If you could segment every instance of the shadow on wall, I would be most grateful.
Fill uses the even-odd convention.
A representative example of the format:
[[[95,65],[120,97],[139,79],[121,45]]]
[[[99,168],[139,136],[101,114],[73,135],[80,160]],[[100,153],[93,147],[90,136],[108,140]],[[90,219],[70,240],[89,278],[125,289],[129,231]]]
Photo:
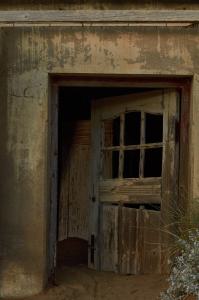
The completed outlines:
[[[57,265],[58,267],[65,266],[73,266],[82,264],[87,265],[88,263],[88,242],[85,240],[78,238],[72,238],[72,237],[58,242],[57,245]]]

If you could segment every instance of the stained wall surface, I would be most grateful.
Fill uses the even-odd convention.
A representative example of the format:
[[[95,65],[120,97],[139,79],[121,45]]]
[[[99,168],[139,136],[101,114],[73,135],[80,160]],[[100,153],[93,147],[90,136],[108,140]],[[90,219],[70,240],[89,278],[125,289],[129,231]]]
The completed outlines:
[[[70,27],[38,28],[9,28],[0,30],[0,61],[1,65],[0,76],[0,126],[1,130],[0,147],[0,197],[1,201],[0,218],[0,296],[24,296],[39,292],[46,285],[48,221],[48,209],[49,204],[47,180],[48,176],[48,159],[49,111],[48,107],[49,91],[49,74],[61,73],[96,74],[163,75],[180,75],[193,76],[193,87],[190,118],[191,122],[191,165],[190,169],[192,198],[195,202],[199,197],[199,161],[198,157],[199,135],[198,119],[199,111],[198,95],[199,91],[199,31],[198,27],[190,28],[160,28],[106,27]]]
[[[0,9],[10,10],[21,9],[81,9],[195,9],[199,7],[198,1],[196,0],[187,1],[183,0],[145,0],[139,1],[135,0],[131,1],[127,0],[120,1],[110,0],[103,0],[99,1],[91,0],[71,0],[67,1],[63,0],[30,0],[31,1],[25,0],[9,0],[11,1],[2,0],[0,4]]]

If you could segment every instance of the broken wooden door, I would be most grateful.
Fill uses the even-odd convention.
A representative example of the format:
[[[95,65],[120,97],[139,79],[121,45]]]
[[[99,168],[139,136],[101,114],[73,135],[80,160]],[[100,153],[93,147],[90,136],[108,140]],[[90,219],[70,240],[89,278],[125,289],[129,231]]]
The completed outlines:
[[[178,168],[177,163],[176,124],[178,120],[178,96],[175,90],[158,90],[149,92],[139,93],[111,98],[102,99],[93,101],[92,110],[92,140],[91,144],[92,154],[92,181],[90,195],[91,202],[90,225],[90,248],[89,255],[90,267],[106,271],[114,271],[126,274],[155,273],[163,273],[165,269],[165,237],[162,233],[162,225],[169,221],[169,211],[176,200],[177,194],[177,172]]]

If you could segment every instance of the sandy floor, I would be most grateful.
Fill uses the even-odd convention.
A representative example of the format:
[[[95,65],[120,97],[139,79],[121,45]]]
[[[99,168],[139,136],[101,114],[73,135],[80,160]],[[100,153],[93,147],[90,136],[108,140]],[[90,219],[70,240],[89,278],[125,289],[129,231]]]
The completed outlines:
[[[103,300],[155,300],[166,285],[165,281],[165,277],[157,275],[149,276],[150,275],[134,276],[127,276],[106,272],[98,272],[90,270],[82,266],[80,267],[68,267],[63,268],[57,272],[57,286],[50,287],[43,293],[37,296],[24,299],[22,300]]]

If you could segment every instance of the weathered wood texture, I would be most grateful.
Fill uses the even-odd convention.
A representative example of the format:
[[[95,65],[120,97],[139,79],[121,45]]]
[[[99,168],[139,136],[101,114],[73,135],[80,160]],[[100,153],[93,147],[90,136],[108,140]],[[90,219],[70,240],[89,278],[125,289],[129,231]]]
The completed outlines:
[[[190,201],[190,193],[191,185],[189,181],[190,171],[190,166],[189,168],[190,161],[189,157],[190,141],[190,137],[189,133],[190,127],[190,93],[191,95],[190,87],[187,83],[182,89],[181,98],[181,108],[179,126],[178,131],[176,137],[178,141],[180,146],[179,153],[180,158],[179,165],[179,200],[178,205],[181,211],[181,212],[186,214]],[[195,137],[194,140],[193,138],[195,146]],[[186,157],[187,159],[184,158]]]
[[[191,103],[191,128],[192,126],[191,133],[191,138],[190,149],[191,157],[190,157],[193,167],[191,171],[190,169],[191,174],[190,179],[191,179],[189,183],[193,188],[191,193],[190,194],[190,198],[191,200],[188,205],[192,208],[191,209],[193,216],[195,215],[195,219],[198,220],[199,210],[199,187],[198,183],[199,181],[198,177],[199,171],[199,160],[197,156],[198,152],[198,148],[199,142],[198,138],[199,130],[198,124],[199,106],[198,98],[199,90],[199,74],[195,74],[194,76]]]
[[[108,271],[118,271],[118,206],[104,205],[103,204],[101,208],[100,221],[100,230],[101,234],[100,239],[100,264],[101,270]]]
[[[93,11],[87,10],[66,10],[62,11],[56,10],[55,11],[49,10],[44,11],[0,11],[0,22],[6,22],[10,23],[14,22],[21,22],[25,23],[34,22],[38,22],[47,23],[51,22],[55,23],[66,22],[126,22],[124,23],[131,22],[135,23],[150,22],[185,23],[194,23],[199,21],[199,12],[196,10],[158,10],[160,11],[154,10],[91,10]]]
[[[67,150],[65,163],[62,167],[63,171],[60,180],[60,186],[59,217],[59,240],[65,239],[68,237],[76,237],[88,240],[89,202],[89,173],[90,163],[89,165],[90,157],[90,121],[79,121],[76,122],[71,142],[68,150]],[[68,126],[70,126],[69,122]]]
[[[114,206],[103,204],[100,215],[101,219],[100,234],[101,232],[100,245],[101,250],[100,253],[100,264],[102,270],[119,272],[122,274],[160,274],[163,272],[162,263],[162,256],[164,255],[162,245],[162,234],[160,226],[161,222],[161,213],[157,211],[152,211],[144,209],[136,209],[128,207],[118,206]]]
[[[94,158],[98,163],[94,179],[96,180],[98,196],[97,201],[103,209],[99,219],[101,232],[96,230],[97,238],[103,240],[96,246],[101,259],[99,262],[101,270],[110,270],[112,265],[112,270],[116,270],[115,264],[118,271],[126,274],[131,273],[135,274],[142,273],[161,273],[166,272],[166,259],[162,259],[164,251],[164,258],[168,257],[166,250],[168,243],[168,238],[161,234],[163,228],[162,225],[167,225],[171,221],[170,214],[170,210],[175,208],[178,195],[178,144],[175,139],[176,135],[176,122],[178,119],[178,105],[177,92],[174,90],[161,90],[157,91],[103,99],[95,103],[95,109],[93,112],[93,118],[96,130],[98,128],[98,135],[94,139],[95,144],[93,144],[94,150],[98,155]],[[162,142],[148,145],[156,147],[162,147],[163,157],[161,160],[162,176],[143,178],[143,171],[139,174],[138,178],[127,178],[123,177],[123,156],[120,154],[125,150],[124,139],[124,119],[126,112],[139,111],[141,117],[139,122],[141,138],[136,148],[146,151],[145,142],[145,129],[146,123],[144,114],[149,113],[162,116]],[[103,155],[100,155],[100,147],[104,151],[111,151],[115,150],[120,151],[119,160],[119,171],[118,176],[108,179],[104,179],[103,166],[104,164],[112,169],[112,158],[110,155],[111,161],[103,160]],[[119,146],[112,146],[113,149],[106,145],[112,144],[112,138],[113,134],[110,129],[104,132],[104,126],[101,124],[107,124],[108,120],[112,120],[120,115],[120,139]],[[117,206],[118,212],[118,216],[114,217],[114,223],[108,224],[107,219],[106,209],[115,211]],[[106,252],[106,256],[117,257],[119,263],[104,260],[104,251]],[[113,237],[114,230],[114,241],[116,232],[118,235],[118,248],[113,246],[111,242]],[[97,216],[98,207],[95,206],[96,213],[94,214]],[[140,161],[144,167],[144,159]],[[144,208],[149,204],[150,209]]]
[[[50,138],[49,145],[51,150],[50,155],[51,156],[50,163],[50,172],[49,176],[50,184],[50,204],[49,202],[50,207],[49,209],[52,222],[49,225],[49,233],[50,231],[48,249],[49,253],[48,258],[49,259],[48,264],[48,272],[50,279],[53,275],[55,266],[55,261],[57,237],[57,232],[56,228],[57,224],[57,213],[58,207],[57,209],[58,187],[58,133],[57,129],[58,123],[58,89],[56,88],[51,89],[52,97],[50,102],[51,110],[50,120],[51,128],[52,133]]]
[[[179,102],[178,93],[175,91],[169,91],[165,93],[165,106],[167,107],[164,122],[164,138],[166,142],[165,145],[165,152],[163,156],[163,174],[162,189],[163,193],[162,195],[163,199],[162,204],[162,221],[168,230],[168,225],[174,223],[177,217],[176,213],[179,208],[178,205],[178,193],[179,185],[178,178],[179,168],[178,170],[179,162],[179,144],[176,138],[178,128],[176,127],[178,123],[179,117]],[[172,230],[172,226],[169,226],[170,230]]]
[[[124,207],[120,207],[120,217],[119,222],[120,226],[119,231],[119,259],[118,263],[119,267],[119,272],[123,274],[137,274],[138,272],[138,255],[139,257],[138,248],[138,236],[137,234],[138,230],[138,226],[139,210],[131,208]]]
[[[1,0],[0,9],[5,10],[9,10],[14,9],[19,10],[36,9],[34,10],[47,9],[57,9],[61,10],[68,9],[118,9],[122,10],[125,9],[181,9],[197,9],[199,6],[196,0],[192,0],[188,1],[184,0],[175,0],[171,1],[165,0],[148,0],[136,1],[138,0],[132,1],[126,0],[120,1],[108,0],[110,1],[104,0],[89,0],[85,1],[79,0],[68,1],[62,0],[29,0]]]
[[[140,225],[139,229],[141,242],[140,253],[140,272],[146,274],[150,274],[155,273],[159,274],[163,273],[162,263],[161,258],[163,254],[162,241],[161,236],[162,238],[161,223],[161,212],[157,211],[145,210],[141,210]]]
[[[100,194],[100,201],[104,202],[108,201],[109,202],[123,202],[143,203],[161,203],[161,179],[153,179],[147,180],[149,179],[138,180],[124,179],[126,180],[120,179],[115,179],[114,181],[110,179],[108,180],[104,180],[100,182],[99,190]]]

